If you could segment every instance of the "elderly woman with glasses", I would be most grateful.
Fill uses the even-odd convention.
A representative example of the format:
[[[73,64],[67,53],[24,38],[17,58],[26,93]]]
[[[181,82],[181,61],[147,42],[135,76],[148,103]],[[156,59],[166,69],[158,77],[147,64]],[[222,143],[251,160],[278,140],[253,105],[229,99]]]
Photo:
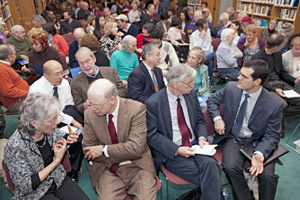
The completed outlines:
[[[42,67],[45,62],[49,60],[55,60],[61,63],[62,64],[61,56],[60,55],[57,50],[53,47],[49,46],[48,38],[44,33],[40,33],[32,36],[32,43],[33,43],[32,47],[33,47],[30,53],[29,59],[29,63],[28,65],[30,72],[35,73],[39,73],[40,75],[44,74],[42,72]]]
[[[243,53],[234,45],[233,41],[235,37],[235,32],[233,29],[227,28],[221,32],[221,39],[222,41],[219,46],[216,52],[217,63],[218,69],[219,74],[225,77],[228,77],[233,80],[237,80],[237,78],[239,74],[240,69],[238,66],[237,59],[243,56]]]
[[[204,64],[206,60],[206,55],[204,51],[200,48],[198,47],[194,47],[193,49],[189,51],[186,64],[196,70],[197,74],[194,79],[194,88],[200,96],[203,96],[208,97],[209,95],[209,84],[208,67]]]
[[[59,123],[58,117],[61,110],[61,106],[56,98],[39,93],[35,93],[28,96],[24,101],[20,111],[19,127],[10,138],[5,147],[4,158],[6,164],[8,168],[13,182],[15,186],[15,195],[16,199],[73,199],[84,200],[89,198],[84,193],[70,178],[66,176],[66,172],[61,163],[67,150],[67,144],[71,144],[77,141],[78,133],[73,131],[69,128],[69,135],[56,128]]]

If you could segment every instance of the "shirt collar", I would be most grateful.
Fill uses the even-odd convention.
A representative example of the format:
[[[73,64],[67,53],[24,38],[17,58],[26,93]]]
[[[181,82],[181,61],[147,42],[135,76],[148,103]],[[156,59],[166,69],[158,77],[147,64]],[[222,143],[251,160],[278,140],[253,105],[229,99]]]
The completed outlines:
[[[258,98],[262,91],[262,87],[259,87],[261,88],[257,91],[253,93],[249,94],[244,90],[243,91],[243,95],[246,94],[248,94],[250,97],[252,99],[256,101],[257,101]]]
[[[178,96],[178,97],[174,95],[170,92],[169,87],[167,87],[167,94],[169,101],[174,102],[178,101],[177,100],[177,98],[183,99],[182,98],[183,96],[182,95]]]
[[[112,116],[117,118],[118,116],[119,107],[120,103],[118,95],[116,98],[117,98],[117,105],[115,109],[111,114],[114,115]]]
[[[2,60],[0,60],[1,63],[5,64],[10,66],[12,64],[10,62]]]
[[[87,74],[85,75],[91,78],[93,78],[97,77],[98,73],[99,75],[99,71],[100,71],[98,66],[96,66],[97,71],[95,75],[91,75]]]

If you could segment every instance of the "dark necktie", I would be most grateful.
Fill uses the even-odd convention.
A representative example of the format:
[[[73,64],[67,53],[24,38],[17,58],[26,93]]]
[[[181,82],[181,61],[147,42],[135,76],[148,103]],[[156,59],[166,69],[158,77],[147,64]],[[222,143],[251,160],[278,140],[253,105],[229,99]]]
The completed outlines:
[[[113,116],[112,114],[109,114],[108,127],[108,131],[109,129],[110,137],[113,145],[114,144],[118,144],[118,140],[116,130],[114,124],[112,120]],[[112,165],[109,170],[116,175],[117,169],[118,171],[119,163],[116,163]]]
[[[58,100],[59,98],[58,94],[58,90],[57,86],[54,86],[53,89],[54,91],[53,96],[57,98]]]
[[[155,90],[155,92],[158,92],[159,90],[156,80],[155,75],[153,67],[151,70],[152,74],[153,82]]]
[[[189,139],[193,137],[192,136],[191,132],[186,123],[182,107],[180,102],[180,98],[177,98],[177,103],[178,101],[177,108],[177,114],[178,124],[180,131],[180,132],[182,136],[182,146],[187,146],[191,147],[192,145]]]
[[[247,106],[247,101],[250,96],[247,94],[245,94],[245,98],[241,106],[240,107],[235,123],[232,128],[231,132],[233,135],[236,143],[238,143],[243,144],[243,143],[238,137],[241,130],[245,114],[246,114]]]

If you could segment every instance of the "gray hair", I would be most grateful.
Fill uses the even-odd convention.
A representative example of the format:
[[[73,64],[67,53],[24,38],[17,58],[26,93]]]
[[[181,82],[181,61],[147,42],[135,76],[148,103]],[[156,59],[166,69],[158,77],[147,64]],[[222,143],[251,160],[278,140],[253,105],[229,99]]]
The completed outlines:
[[[189,51],[188,54],[189,56],[190,52],[195,52],[195,55],[196,53],[198,59],[202,59],[201,60],[200,64],[204,64],[206,60],[206,53],[199,47],[195,47]]]
[[[222,22],[226,20],[229,20],[229,14],[225,12],[224,12],[220,15],[219,20]]]
[[[61,111],[61,106],[59,102],[56,98],[52,96],[52,97],[46,94],[42,94],[37,92],[38,93],[33,93],[27,96],[28,97],[24,100],[20,109],[19,124],[19,128],[20,128],[24,131],[30,133],[28,134],[33,135],[39,132],[44,130],[42,130],[43,124],[43,122],[51,117],[56,116],[58,116]],[[32,125],[32,122],[34,122],[35,126]]]
[[[292,23],[286,22],[283,24],[282,24],[279,30],[279,32],[285,36],[287,38],[291,36],[294,31],[295,27]]]
[[[32,19],[38,22],[38,24],[40,27],[45,24],[46,24],[46,22],[44,18],[40,15],[35,15],[31,17],[33,18]]]
[[[118,93],[116,85],[112,83],[112,82],[107,79],[102,78],[93,82],[90,86],[88,90],[88,96],[91,92],[94,94],[100,97],[107,99],[111,98],[113,96],[118,96]],[[102,89],[99,89],[100,88]]]
[[[78,59],[78,56],[87,54],[91,56],[94,56],[93,52],[88,48],[86,47],[83,47],[79,48],[80,49],[76,52],[75,56],[76,60]]]
[[[16,48],[12,45],[8,44],[1,44],[0,47],[0,60],[4,60],[8,58],[9,55],[10,57],[13,53],[13,49],[14,49]]]
[[[131,42],[135,41],[136,43],[136,38],[130,35],[127,35],[123,38],[122,43],[122,48],[120,49],[124,50],[128,48]]]
[[[196,70],[191,67],[188,66],[184,64],[180,63],[170,68],[170,69],[167,76],[167,80],[169,85],[172,85],[173,82],[182,82],[186,77],[190,77],[195,78],[196,74],[197,74]]]
[[[148,43],[144,45],[143,44],[142,51],[142,55],[141,53],[142,60],[146,60],[146,55],[148,54],[152,55],[153,51],[155,47],[158,47],[157,44],[153,43]]]
[[[234,30],[230,28],[227,28],[223,30],[221,34],[221,39],[222,41],[226,41],[228,36],[232,34],[234,34],[235,31]]]
[[[19,25],[14,25],[11,29],[12,34],[17,33],[15,32],[20,32],[20,28],[21,30],[23,28],[24,30],[23,26]]]
[[[226,13],[228,11],[230,14],[234,14],[235,13],[235,9],[233,7],[229,7],[226,9]]]

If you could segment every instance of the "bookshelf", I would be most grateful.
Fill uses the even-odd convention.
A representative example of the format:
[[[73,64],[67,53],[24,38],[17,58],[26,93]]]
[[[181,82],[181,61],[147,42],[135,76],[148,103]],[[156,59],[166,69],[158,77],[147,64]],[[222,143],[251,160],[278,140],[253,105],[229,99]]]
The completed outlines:
[[[187,3],[188,8],[189,12],[189,14],[193,15],[191,14],[193,14],[195,10],[201,10],[201,4],[202,0],[188,0]]]
[[[299,14],[300,16],[300,11],[299,0],[237,0],[236,12],[238,13],[243,11],[247,13],[253,20],[256,26],[260,28],[264,28],[268,27],[269,20],[274,19],[278,20],[277,30],[281,25],[282,23],[289,22],[294,24],[295,28],[295,33],[300,33],[300,25],[299,21],[300,19]]]
[[[2,18],[2,22],[3,21],[5,22],[8,29],[9,31],[10,29],[14,24],[14,20],[12,18],[11,8],[9,4],[8,0],[0,0],[0,18]]]

